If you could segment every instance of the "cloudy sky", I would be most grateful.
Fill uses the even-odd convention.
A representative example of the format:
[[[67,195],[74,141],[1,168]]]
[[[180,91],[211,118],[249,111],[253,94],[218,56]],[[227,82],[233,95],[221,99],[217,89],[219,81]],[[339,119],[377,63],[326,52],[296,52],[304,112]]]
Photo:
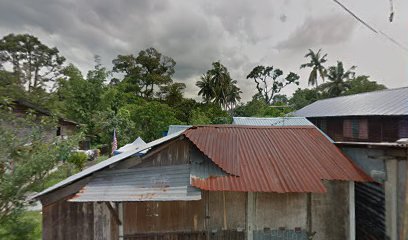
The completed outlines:
[[[358,74],[370,75],[372,79],[384,84],[390,88],[408,86],[408,52],[399,48],[379,34],[375,34],[355,20],[331,0],[254,0],[250,1],[238,0],[140,0],[136,1],[128,0],[0,0],[0,36],[10,33],[31,33],[50,46],[56,46],[67,59],[85,72],[93,67],[93,55],[100,55],[104,64],[110,68],[112,59],[119,54],[135,53],[151,46],[177,61],[175,79],[187,84],[186,96],[196,98],[197,89],[194,84],[204,72],[211,67],[211,62],[219,60],[227,67],[243,91],[243,99],[248,101],[255,92],[255,87],[252,81],[245,78],[253,67],[259,65],[272,65],[280,68],[285,72],[294,71],[302,76],[302,87],[306,87],[308,70],[299,70],[299,65],[305,62],[304,55],[309,48],[316,49],[322,48],[328,54],[329,64],[334,64],[336,60],[342,60],[347,68],[356,64]],[[355,13],[376,28],[390,35],[408,47],[408,0],[394,0],[395,17],[392,23],[388,21],[390,6],[389,0],[339,0]],[[290,95],[296,88],[292,87],[284,91]]]

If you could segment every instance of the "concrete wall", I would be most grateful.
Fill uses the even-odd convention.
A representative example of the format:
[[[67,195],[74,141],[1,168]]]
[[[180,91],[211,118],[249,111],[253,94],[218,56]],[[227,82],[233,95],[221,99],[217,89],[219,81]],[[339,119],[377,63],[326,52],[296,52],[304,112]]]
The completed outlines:
[[[282,228],[291,229],[299,228],[306,229],[307,225],[307,194],[303,193],[287,193],[283,194],[277,193],[255,193],[256,199],[255,230],[261,230],[265,228],[276,229]]]
[[[324,240],[328,239],[333,240],[340,240],[349,239],[349,200],[349,182],[341,181],[331,181],[329,182],[325,182],[327,192],[322,194],[316,193],[312,194],[311,214],[312,216],[312,232],[317,232],[313,240]]]

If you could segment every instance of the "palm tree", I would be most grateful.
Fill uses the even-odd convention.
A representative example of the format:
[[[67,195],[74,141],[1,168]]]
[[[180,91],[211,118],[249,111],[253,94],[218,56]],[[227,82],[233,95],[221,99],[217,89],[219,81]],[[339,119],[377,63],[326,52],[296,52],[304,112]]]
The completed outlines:
[[[324,89],[326,91],[327,91],[330,97],[335,97],[339,96],[345,92],[349,87],[349,85],[346,81],[354,78],[355,74],[356,73],[352,70],[355,70],[356,66],[353,66],[348,70],[346,72],[341,61],[337,61],[337,65],[329,67],[327,71],[327,77],[330,81],[325,84]]]
[[[232,79],[226,67],[219,62],[213,62],[213,68],[207,71],[196,84],[200,89],[198,95],[201,95],[206,103],[213,102],[223,108],[227,110],[233,108],[240,99],[240,95],[241,91],[237,85],[237,81]]]
[[[196,86],[200,88],[198,95],[203,97],[204,101],[207,103],[211,102],[215,95],[214,85],[212,79],[211,75],[207,73],[208,74],[204,74],[199,78],[202,79],[196,82]]]
[[[324,83],[326,73],[326,69],[323,65],[327,60],[327,53],[322,56],[321,55],[321,50],[320,48],[316,54],[313,50],[309,49],[309,51],[305,56],[305,58],[310,58],[310,62],[308,63],[303,64],[299,67],[302,69],[307,67],[312,69],[309,76],[308,83],[309,85],[313,85],[318,86],[318,76],[319,74],[322,79]]]

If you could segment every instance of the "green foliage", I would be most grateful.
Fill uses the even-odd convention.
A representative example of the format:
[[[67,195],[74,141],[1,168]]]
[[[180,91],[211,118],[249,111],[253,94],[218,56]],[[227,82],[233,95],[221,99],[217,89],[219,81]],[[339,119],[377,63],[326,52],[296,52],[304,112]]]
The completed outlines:
[[[86,162],[87,162],[88,157],[85,153],[81,152],[75,152],[71,154],[67,161],[72,164],[79,170],[83,170],[84,167]]]
[[[22,212],[20,211],[15,213],[0,224],[0,239],[7,240],[22,240],[20,239],[29,240],[37,240],[41,239],[42,233],[41,235],[42,221],[42,216],[40,212],[30,211]]]
[[[183,92],[186,87],[187,86],[183,83],[173,83],[168,85],[160,86],[160,90],[157,94],[157,95],[161,101],[162,100],[170,106],[174,106],[182,102],[183,98]]]
[[[112,62],[114,66],[112,71],[124,74],[124,78],[119,84],[125,92],[134,94],[146,98],[152,98],[154,95],[154,86],[158,87],[172,83],[172,77],[176,63],[173,59],[162,54],[153,48],[148,48],[148,49],[140,51],[137,57],[133,55],[119,55]]]
[[[331,97],[336,97],[344,94],[350,86],[348,80],[350,80],[354,78],[355,74],[354,69],[357,67],[353,66],[348,70],[345,70],[341,61],[337,61],[337,65],[333,66],[330,66],[327,70],[327,77],[329,81],[324,84],[322,84],[321,88]]]
[[[62,104],[60,112],[64,112],[67,117],[75,120],[85,125],[84,130],[89,134],[95,133],[94,132],[95,123],[93,121],[93,115],[102,110],[102,102],[105,91],[105,87],[104,83],[109,75],[108,71],[97,63],[94,69],[88,72],[86,79],[84,79],[80,71],[74,66],[70,65],[63,70],[63,72],[66,77],[59,80],[59,87],[57,93]],[[115,104],[113,103],[106,103],[109,101],[105,101],[105,104]]]
[[[272,104],[272,101],[275,95],[281,92],[282,89],[287,86],[293,84],[299,85],[299,76],[291,71],[286,77],[283,78],[283,71],[279,69],[275,68],[271,66],[257,66],[247,75],[247,79],[253,79],[256,84],[256,88],[260,96],[262,97],[266,104]]]
[[[255,94],[257,95],[254,95],[252,100],[246,103],[241,105],[235,109],[234,114],[235,116],[244,117],[279,117],[284,116],[288,113],[289,113],[294,110],[293,109],[288,107],[285,102],[280,102],[278,101],[272,106],[266,103],[262,97],[261,98],[259,94]]]
[[[316,54],[313,50],[309,49],[309,51],[305,56],[305,58],[310,58],[310,62],[301,65],[300,68],[312,68],[312,69],[309,76],[308,83],[309,85],[313,85],[318,86],[318,75],[320,75],[320,79],[321,77],[324,82],[326,74],[326,70],[324,66],[323,65],[327,60],[327,53],[322,56],[321,55],[321,49],[319,49]]]
[[[194,109],[193,111],[192,109],[192,114],[190,122],[191,125],[202,125],[211,124],[211,120],[207,115],[207,114],[199,109]]]
[[[99,112],[94,115],[95,128],[95,132],[97,137],[97,141],[103,143],[109,144],[112,142],[112,138],[114,129],[116,130],[116,134],[118,138],[118,145],[121,146],[134,141],[138,137],[142,133],[136,129],[136,125],[132,118],[132,115],[128,108],[131,106],[137,106],[135,105],[127,105],[127,107],[121,107],[116,113],[112,110],[107,110]]]
[[[321,98],[321,94],[316,88],[310,89],[306,89],[308,88],[302,89],[298,88],[294,93],[290,99],[289,101],[289,105],[296,110],[304,107],[320,99]]]
[[[182,124],[182,122],[177,119],[176,115],[171,107],[166,104],[161,103],[156,101],[142,101],[138,104],[126,105],[123,109],[123,111],[128,111],[130,114],[130,118],[134,124],[134,137],[139,136],[146,141],[151,141],[160,137],[163,136],[163,132],[167,130],[169,125],[174,124]]]
[[[30,115],[26,118],[18,117],[6,110],[2,110],[0,116],[0,215],[0,222],[5,221],[17,211],[23,208],[26,204],[25,199],[28,193],[33,189],[41,185],[43,180],[58,163],[67,160],[73,147],[77,145],[79,139],[74,137],[67,140],[63,140],[53,137],[55,128],[55,120],[44,117],[40,118],[34,115]]]
[[[369,76],[367,76],[361,75],[363,76],[358,76],[354,78],[347,81],[348,88],[344,93],[343,95],[348,95],[374,91],[382,90],[386,89],[385,85],[379,84],[375,81],[369,81]]]
[[[200,89],[198,95],[201,95],[206,103],[212,102],[218,105],[224,109],[231,111],[240,100],[240,93],[242,93],[237,85],[237,81],[232,79],[226,67],[219,62],[212,62],[213,68],[207,71],[196,84]]]
[[[9,64],[12,66],[12,73],[16,78],[19,85],[28,88],[29,92],[39,89],[45,89],[46,85],[52,83],[59,74],[59,72],[65,59],[64,57],[60,56],[57,48],[51,48],[45,45],[37,38],[28,34],[10,34],[3,37],[0,41],[0,67]]]

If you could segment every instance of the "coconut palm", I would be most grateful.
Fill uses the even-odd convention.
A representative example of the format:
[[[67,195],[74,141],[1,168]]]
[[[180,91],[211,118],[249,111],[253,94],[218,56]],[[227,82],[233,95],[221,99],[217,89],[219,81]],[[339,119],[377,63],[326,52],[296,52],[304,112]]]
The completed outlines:
[[[355,71],[356,66],[352,66],[351,68],[346,71],[345,70],[342,62],[341,61],[337,61],[337,65],[329,67],[327,71],[327,77],[330,82],[327,82],[324,87],[323,90],[327,92],[328,93],[330,97],[334,97],[342,95],[349,87],[347,80],[353,79],[355,75],[354,69]]]
[[[198,95],[202,96],[205,102],[213,102],[220,106],[224,109],[230,109],[240,100],[240,96],[241,91],[237,85],[237,81],[232,79],[226,67],[219,62],[213,62],[213,68],[207,71],[196,84],[200,89]]]
[[[309,85],[313,85],[318,86],[318,74],[324,83],[326,73],[326,69],[323,65],[327,60],[327,53],[322,56],[321,55],[321,49],[319,49],[316,54],[313,50],[309,49],[309,51],[305,56],[305,58],[310,58],[310,62],[301,65],[300,68],[312,68],[312,69],[309,76],[308,83]]]
[[[207,73],[208,74],[204,74],[199,78],[202,80],[197,81],[196,86],[200,88],[198,95],[203,97],[204,101],[207,103],[212,102],[210,101],[214,98],[215,94],[214,86],[211,75]]]

